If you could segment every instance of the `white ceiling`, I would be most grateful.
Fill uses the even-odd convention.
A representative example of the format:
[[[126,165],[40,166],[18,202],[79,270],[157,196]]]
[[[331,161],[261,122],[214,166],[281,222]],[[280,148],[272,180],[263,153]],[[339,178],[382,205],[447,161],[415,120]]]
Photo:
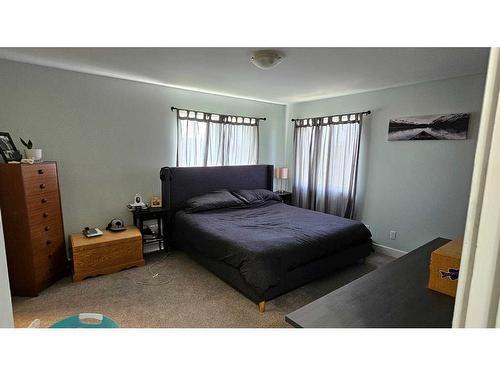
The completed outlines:
[[[488,48],[276,48],[286,55],[284,61],[272,70],[260,70],[248,61],[255,49],[247,48],[9,48],[0,50],[1,58],[70,70],[189,89],[199,91],[279,103],[289,103],[343,95],[420,82],[486,72],[488,53]]]

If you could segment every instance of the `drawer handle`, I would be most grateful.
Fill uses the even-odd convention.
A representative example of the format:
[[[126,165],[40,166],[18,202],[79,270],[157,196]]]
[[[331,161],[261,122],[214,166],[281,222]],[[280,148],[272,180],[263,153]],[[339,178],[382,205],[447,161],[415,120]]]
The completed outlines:
[[[46,185],[43,183],[41,184],[40,185],[40,189],[45,189]]]
[[[41,203],[46,203],[47,201],[47,199],[46,198],[42,198],[41,201]]]
[[[50,215],[46,212],[44,212],[43,215],[44,218],[46,218]]]
[[[53,242],[51,240],[47,240],[46,243],[48,245],[49,245]]]
[[[49,231],[50,229],[49,225],[48,227],[47,225],[44,229],[45,231]]]
[[[44,174],[44,171],[41,169],[39,169],[38,172],[38,174]]]
[[[51,259],[52,258],[52,254],[48,254],[48,258]]]

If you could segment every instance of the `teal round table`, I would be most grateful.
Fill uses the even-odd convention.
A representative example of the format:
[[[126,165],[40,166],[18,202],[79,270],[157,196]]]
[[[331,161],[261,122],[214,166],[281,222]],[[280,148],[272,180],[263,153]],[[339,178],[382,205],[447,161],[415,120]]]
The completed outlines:
[[[118,324],[110,318],[102,314],[90,313],[81,313],[81,314],[68,317],[53,324],[48,328],[119,328]]]

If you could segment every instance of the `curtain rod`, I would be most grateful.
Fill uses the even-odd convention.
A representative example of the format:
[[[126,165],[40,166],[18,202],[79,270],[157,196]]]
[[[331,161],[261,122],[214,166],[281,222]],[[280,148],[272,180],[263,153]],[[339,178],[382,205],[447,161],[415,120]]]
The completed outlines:
[[[291,119],[291,121],[295,122],[300,120],[309,119],[313,119],[329,117],[338,117],[354,115],[360,114],[364,116],[370,115],[371,113],[370,109],[369,111],[351,113],[339,114],[332,115],[326,116],[322,116],[305,118],[301,119],[297,118],[295,119]]]
[[[202,111],[191,110],[187,109],[177,108],[172,106],[171,109],[171,111],[177,110],[177,111],[181,110],[188,111],[208,113],[217,115],[222,116],[242,117],[254,118],[254,119],[262,121],[266,121],[266,118],[264,117],[256,117],[239,115],[221,114],[208,112]]]

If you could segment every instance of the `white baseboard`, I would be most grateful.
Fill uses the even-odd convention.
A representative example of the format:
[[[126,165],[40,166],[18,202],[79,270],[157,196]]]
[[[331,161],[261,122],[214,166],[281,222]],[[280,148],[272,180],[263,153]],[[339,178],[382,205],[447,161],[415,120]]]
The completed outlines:
[[[377,242],[372,242],[372,246],[375,252],[376,252],[387,255],[393,257],[398,258],[402,256],[407,254],[407,252],[376,243]]]

